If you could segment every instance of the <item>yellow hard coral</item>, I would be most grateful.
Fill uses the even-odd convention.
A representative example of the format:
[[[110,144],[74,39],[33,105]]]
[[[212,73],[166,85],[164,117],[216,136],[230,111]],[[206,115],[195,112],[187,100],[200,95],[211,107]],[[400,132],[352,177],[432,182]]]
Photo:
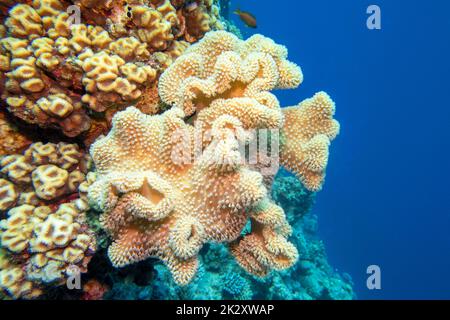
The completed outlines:
[[[20,264],[15,264],[11,262],[11,258],[6,252],[6,251],[0,248],[0,292],[14,299],[24,298],[27,299],[31,299],[39,297],[42,293],[42,290],[31,281],[26,279],[26,273],[23,268]]]
[[[281,152],[281,163],[288,169],[295,173],[307,188],[314,191],[318,191],[322,186],[328,161],[330,142],[338,135],[340,126],[338,122],[332,118],[335,112],[335,104],[325,92],[319,92],[313,98],[305,100],[296,107],[282,109],[285,116],[285,123],[282,131],[284,139]]]
[[[13,206],[16,202],[19,196],[19,195],[14,184],[9,181],[4,179],[0,179],[0,210],[4,211]]]
[[[36,12],[34,8],[30,6],[25,4],[21,4],[11,9],[10,16],[5,23],[9,30],[12,30],[12,35],[16,37],[23,38],[35,38],[41,36],[43,33],[42,20],[40,15]]]
[[[28,205],[24,205],[11,209],[8,213],[8,218],[0,222],[1,236],[1,247],[10,253],[10,260],[15,259],[22,262],[20,269],[20,280],[33,288],[39,288],[42,284],[49,283],[61,284],[65,282],[65,278],[75,266],[81,272],[86,272],[86,267],[96,248],[95,238],[85,223],[84,211],[86,207],[80,206],[77,201],[60,205],[55,212],[49,207],[36,207]],[[15,273],[15,268],[5,268],[4,274],[5,278],[0,279],[0,287],[6,290],[14,298],[30,298],[31,296],[25,291],[11,289],[12,283],[16,283],[19,279],[12,279],[11,271]],[[33,296],[39,295],[41,291],[35,291]]]
[[[85,181],[85,175],[90,167],[90,159],[77,145],[64,143],[52,144],[34,143],[21,154],[8,155],[0,158],[1,194],[5,196],[0,202],[1,203],[0,210],[4,211],[17,205],[28,204],[28,205],[49,204],[57,199],[77,193],[79,185]]]
[[[70,18],[65,10],[69,4],[56,0],[34,1],[29,4],[18,4],[10,10],[3,36],[0,40],[0,68],[2,72],[0,79],[4,88],[2,96],[12,114],[28,122],[46,128],[57,128],[70,137],[76,136],[90,129],[90,119],[87,114],[86,108],[102,112],[109,108],[120,108],[141,97],[142,91],[156,79],[156,69],[147,64],[152,61],[146,43],[133,36],[125,38],[115,38],[101,26],[82,24],[70,24]],[[116,79],[110,83],[106,80],[96,82],[105,68],[106,70],[112,59],[117,65]]]
[[[58,65],[60,61],[53,56],[52,40],[44,38],[39,38],[33,41],[31,47],[27,41],[8,37],[0,40],[0,54],[8,60],[5,72],[5,90],[2,95],[11,113],[28,122],[42,126],[60,128],[67,136],[75,136],[89,127],[88,119],[80,103],[75,101],[65,94],[66,90],[57,84],[53,87],[48,86],[53,82],[44,72],[54,70]]]
[[[17,299],[21,298],[30,299],[40,296],[43,292],[43,284],[61,285],[66,282],[67,277],[75,272],[80,273],[87,272],[87,266],[96,249],[96,240],[94,235],[87,225],[85,214],[89,208],[85,192],[94,179],[90,176],[85,179],[80,186],[78,198],[70,197],[57,202],[46,205],[40,205],[41,201],[35,204],[20,204],[20,202],[31,203],[19,199],[17,204],[7,211],[5,219],[0,221],[0,292],[12,298]],[[75,163],[76,153],[76,147],[69,145],[48,145],[40,144],[28,150],[23,157],[34,163],[38,162],[42,163],[59,162],[60,166],[68,169],[80,166]],[[66,155],[62,157],[55,157],[53,152],[64,149]]]
[[[286,219],[283,209],[266,200],[259,204],[251,213],[252,232],[241,237],[231,245],[231,252],[236,258],[239,264],[246,270],[251,273],[260,276],[266,276],[270,270],[283,270],[295,264],[298,258],[298,253],[295,247],[285,239],[291,234],[292,230]]]
[[[223,30],[224,28],[220,21],[219,12],[219,7],[212,3],[214,1],[207,0],[197,0],[197,1],[181,10],[179,13],[180,20],[183,21],[186,41],[193,43],[200,39],[208,32],[212,30]]]

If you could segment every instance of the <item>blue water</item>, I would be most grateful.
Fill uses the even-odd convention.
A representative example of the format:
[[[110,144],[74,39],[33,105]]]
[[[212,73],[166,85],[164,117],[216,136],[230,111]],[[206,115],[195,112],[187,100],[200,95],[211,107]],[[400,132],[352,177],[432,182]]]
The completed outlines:
[[[342,133],[333,144],[325,189],[320,193],[314,211],[319,215],[320,233],[326,245],[331,265],[352,275],[358,299],[450,299],[450,171],[450,106],[448,94],[450,90],[450,0],[421,1],[378,0],[373,2],[356,0],[272,1],[267,0],[251,1],[232,1],[232,7],[250,11],[257,16],[259,27],[257,31],[289,47],[291,60],[302,66],[306,81],[299,89],[277,93],[283,105],[293,105],[321,90],[327,91],[337,103],[337,118],[342,124]],[[371,4],[379,5],[382,12],[382,30],[369,31],[366,26],[366,9]],[[366,286],[366,268],[373,263],[381,267],[381,290],[368,290]],[[245,29],[245,38],[253,33],[253,29]],[[232,18],[241,26],[240,20]]]

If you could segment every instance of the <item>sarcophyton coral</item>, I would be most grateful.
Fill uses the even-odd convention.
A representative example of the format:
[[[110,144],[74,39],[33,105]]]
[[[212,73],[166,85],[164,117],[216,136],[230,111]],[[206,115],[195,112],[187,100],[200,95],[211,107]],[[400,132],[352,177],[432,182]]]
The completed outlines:
[[[173,107],[162,115],[148,116],[132,107],[114,116],[112,132],[92,145],[91,152],[97,171],[97,181],[89,188],[89,199],[94,207],[104,212],[101,218],[104,228],[109,231],[114,241],[108,252],[112,263],[118,267],[140,261],[152,256],[160,258],[170,269],[177,283],[185,284],[191,281],[198,267],[198,252],[206,242],[231,242],[231,251],[241,266],[249,272],[258,276],[266,276],[271,269],[280,270],[292,266],[298,259],[298,251],[287,239],[292,232],[283,211],[270,200],[261,174],[246,165],[238,147],[249,142],[251,129],[283,129],[286,145],[294,138],[284,125],[284,115],[277,99],[269,90],[297,87],[303,79],[299,66],[287,61],[287,49],[258,34],[244,42],[228,32],[210,32],[198,43],[192,46],[162,74],[159,85],[159,92],[163,101]],[[206,137],[200,143],[201,154],[197,155],[193,147],[199,122],[201,122],[200,130]],[[288,126],[302,125],[317,126],[316,132],[321,132],[320,121],[292,123]],[[249,220],[251,224],[250,231],[241,235]],[[307,154],[312,163],[312,152]],[[305,161],[298,157],[293,160]],[[302,116],[294,119],[304,120]],[[327,160],[320,158],[317,162]]]
[[[185,37],[197,39],[212,28],[220,27],[216,17],[218,13],[211,1],[199,1],[193,12],[188,12],[192,19],[186,19],[184,2],[174,7],[169,0],[154,1],[130,1],[124,5],[124,1],[74,1],[80,10],[80,17],[68,1],[52,0],[35,0],[17,4],[11,8],[0,30],[0,79],[3,99],[11,113],[29,123],[45,128],[55,128],[62,131],[66,136],[74,137],[90,129],[92,112],[115,112],[146,97],[148,90],[156,82],[158,69],[167,67],[187,46]],[[87,140],[99,132],[99,124],[95,122]]]
[[[18,154],[5,156],[0,161],[0,211],[7,211],[7,219],[0,221],[0,246],[8,252],[8,259],[15,262],[0,268],[0,289],[14,298],[31,298],[37,295],[42,284],[53,283],[62,284],[76,265],[76,272],[86,272],[87,264],[95,251],[95,238],[86,223],[84,214],[89,208],[85,193],[91,180],[85,176],[90,166],[90,159],[77,145],[64,143],[54,144],[33,143],[22,155]]]
[[[285,116],[285,124],[283,130],[283,136],[284,140],[281,155],[281,163],[288,169],[295,173],[309,190],[318,191],[322,186],[325,175],[325,171],[328,161],[330,141],[334,139],[339,133],[339,123],[332,118],[335,111],[335,107],[334,103],[326,93],[322,92],[316,94],[313,98],[305,100],[296,107],[282,109]]]
[[[316,94],[313,98],[303,101],[299,106],[281,109],[277,99],[269,90],[294,88],[301,84],[303,76],[299,67],[287,60],[287,49],[260,35],[256,35],[243,42],[230,33],[222,32],[211,33],[204,40],[188,49],[161,77],[159,84],[160,94],[164,102],[182,108],[186,115],[197,121],[200,121],[205,129],[210,129],[213,121],[223,115],[230,115],[239,119],[245,129],[281,129],[281,163],[288,169],[296,173],[308,189],[315,191],[319,190],[323,183],[328,157],[328,150],[330,143],[339,133],[339,124],[333,117],[335,110],[334,103],[326,93],[322,92]],[[258,156],[264,159],[267,155],[262,154]]]
[[[106,18],[106,24],[107,28],[114,36],[133,35],[157,50],[164,50],[168,48],[173,40],[184,40],[192,43],[203,37],[206,32],[216,29],[224,29],[219,18],[219,7],[215,4],[213,0],[153,0],[121,1],[85,1],[81,0],[77,2],[81,5],[92,9],[103,14]]]

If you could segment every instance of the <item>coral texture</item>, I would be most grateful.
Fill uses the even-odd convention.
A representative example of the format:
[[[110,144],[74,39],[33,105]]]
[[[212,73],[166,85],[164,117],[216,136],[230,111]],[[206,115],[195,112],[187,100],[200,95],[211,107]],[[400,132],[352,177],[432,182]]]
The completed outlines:
[[[0,160],[0,192],[2,196],[0,202],[0,210],[7,212],[7,218],[0,222],[0,246],[9,253],[9,259],[17,263],[4,265],[0,272],[0,289],[13,298],[31,298],[39,295],[41,285],[48,283],[61,284],[76,266],[76,272],[86,272],[87,264],[95,251],[95,238],[85,222],[85,213],[89,208],[85,192],[89,184],[92,180],[84,175],[90,168],[90,159],[77,145],[61,143],[57,144],[33,143],[24,153],[5,156]]]
[[[70,144],[64,143],[54,144],[50,143],[44,144],[39,142],[33,144],[21,154],[14,154],[5,156],[0,159],[0,193],[2,196],[0,199],[0,211],[4,211],[16,206],[25,204],[37,206],[42,205],[49,205],[54,203],[62,198],[78,193],[78,188],[85,180],[85,176],[91,165],[90,157],[83,152],[76,144]]]
[[[187,46],[185,36],[194,41],[213,28],[221,28],[217,19],[219,10],[209,1],[199,1],[193,12],[186,12],[183,1],[176,9],[169,0],[154,1],[130,1],[124,5],[124,1],[74,1],[79,9],[75,10],[68,2],[60,0],[35,0],[17,4],[10,9],[0,33],[0,86],[3,90],[2,97],[11,113],[29,123],[62,131],[66,136],[75,137],[88,130],[89,140],[99,131],[97,126],[91,129],[91,113],[115,112],[144,98],[147,102],[151,97],[146,97],[147,89],[156,82],[158,69],[167,67]]]
[[[166,103],[182,108],[187,116],[195,115],[197,120],[203,121],[205,125],[211,125],[213,121],[222,115],[230,115],[239,119],[245,129],[272,128],[278,128],[282,125],[283,117],[277,98],[268,91],[276,89],[296,88],[302,82],[303,76],[299,67],[293,63],[287,60],[287,49],[260,35],[256,35],[245,41],[239,39],[231,33],[219,31],[208,33],[203,40],[191,47],[162,74],[159,84],[159,90],[162,100]]]
[[[272,90],[297,88],[304,80],[300,67],[289,61],[287,48],[261,35],[255,35],[244,42],[231,32],[233,24],[220,19],[220,6],[230,6],[223,0],[0,0],[0,124],[0,299],[33,299],[48,293],[53,286],[64,292],[63,284],[73,275],[84,272],[83,291],[67,293],[88,300],[117,297],[152,298],[197,298],[200,290],[209,299],[294,298],[323,298],[348,297],[352,291],[327,268],[323,246],[298,230],[313,229],[314,219],[304,219],[314,198],[314,192],[320,190],[324,182],[330,144],[339,132],[339,124],[334,118],[335,104],[326,93],[320,92],[296,106],[282,109]],[[70,141],[82,144],[32,142],[13,124],[31,124],[31,130],[44,128],[31,135],[33,141]],[[279,162],[299,178],[274,181]],[[300,282],[290,285],[286,275],[301,277]],[[259,148],[252,156],[244,153],[255,147]],[[163,263],[155,264],[148,257],[159,258]],[[133,272],[149,271],[145,278]],[[267,171],[273,163],[277,164],[275,171]],[[262,150],[265,143],[276,143]]]
[[[251,129],[282,129],[284,117],[277,99],[269,90],[296,87],[303,81],[300,68],[287,60],[287,49],[258,34],[245,42],[226,32],[210,32],[198,43],[192,46],[162,74],[159,84],[159,90],[162,100],[173,107],[160,116],[147,116],[132,107],[114,116],[112,129],[108,136],[91,145],[91,154],[96,165],[97,181],[89,188],[89,198],[95,208],[104,212],[101,218],[104,227],[114,240],[107,253],[115,266],[122,267],[152,256],[160,258],[170,269],[177,283],[186,284],[192,280],[198,267],[198,252],[206,242],[231,242],[231,251],[241,266],[249,272],[258,276],[266,276],[270,270],[283,270],[293,265],[299,256],[297,250],[287,239],[292,231],[281,208],[270,201],[260,173],[245,165],[238,147],[249,142]],[[194,159],[193,146],[197,127],[192,125],[194,120],[202,123],[203,134],[210,128],[210,134],[200,142],[201,154]],[[252,228],[248,234],[240,235],[249,220]]]
[[[136,299],[189,300],[207,299],[220,300],[226,299],[295,300],[328,299],[335,300],[345,300],[354,299],[355,295],[352,288],[352,280],[348,275],[339,273],[329,265],[324,246],[317,233],[317,217],[310,210],[314,202],[315,194],[304,187],[298,179],[282,171],[276,176],[271,196],[276,203],[286,209],[286,216],[295,229],[291,238],[301,254],[298,262],[291,268],[282,272],[274,272],[264,279],[255,277],[245,272],[239,267],[226,249],[221,244],[209,244],[202,250],[201,263],[198,274],[188,286],[178,287],[171,278],[170,272],[161,264],[147,261],[128,267],[124,270],[109,268],[105,277],[105,267],[103,263],[96,274],[102,281],[113,278],[109,283],[111,289],[103,298],[108,299],[132,300]],[[142,280],[149,277],[149,281]]]
[[[326,93],[322,92],[316,94],[313,98],[305,100],[296,107],[282,109],[285,116],[285,124],[283,129],[284,137],[284,141],[281,156],[281,161],[284,166],[296,174],[307,188],[314,191],[319,191],[324,181],[326,167],[328,162],[330,142],[339,134],[339,123],[332,118],[335,112],[335,107],[334,103]]]
[[[72,203],[61,204],[55,212],[48,206],[35,207],[30,205],[24,205],[13,208],[8,213],[8,218],[0,222],[1,234],[1,246],[9,251],[15,260],[18,261],[18,265],[5,265],[0,272],[0,289],[14,298],[27,298],[36,296],[41,284],[63,284],[67,277],[75,273],[87,272],[87,265],[95,251],[95,238],[88,228],[84,221],[84,211],[88,206],[80,200]],[[25,284],[28,289],[23,288]]]
[[[210,158],[208,153],[193,165],[177,165],[171,161],[172,144],[171,137],[176,130],[182,129],[192,133],[192,128],[183,121],[183,110],[174,108],[159,116],[146,116],[134,108],[129,108],[115,116],[112,130],[107,137],[96,142],[91,148],[91,153],[95,162],[98,176],[96,182],[89,188],[89,197],[93,205],[105,212],[102,217],[103,226],[112,234],[114,242],[109,249],[109,256],[114,265],[119,267],[154,256],[164,261],[172,272],[176,281],[181,284],[187,284],[195,275],[198,265],[197,255],[203,244],[209,241],[230,242],[238,238],[248,219],[247,210],[265,197],[266,190],[262,184],[262,178],[258,173],[251,171],[240,165],[239,154],[234,151],[233,141],[225,141],[223,146],[211,145],[210,152],[223,148],[223,156],[230,160],[229,165],[224,166]],[[289,258],[295,261],[295,254]]]

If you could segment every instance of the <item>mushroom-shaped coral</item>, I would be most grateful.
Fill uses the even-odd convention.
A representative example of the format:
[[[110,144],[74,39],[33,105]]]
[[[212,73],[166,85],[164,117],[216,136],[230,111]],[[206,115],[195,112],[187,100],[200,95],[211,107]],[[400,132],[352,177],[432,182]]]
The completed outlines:
[[[68,276],[74,272],[87,272],[86,267],[96,248],[96,241],[85,220],[85,213],[89,208],[85,192],[95,177],[92,173],[85,175],[90,166],[90,159],[75,145],[62,143],[56,144],[34,143],[22,154],[4,156],[0,161],[0,196],[0,210],[6,213],[6,219],[0,221],[0,245],[2,252],[7,252],[11,263],[0,268],[0,290],[12,298],[34,298],[42,293],[42,284],[62,284]]]
[[[159,84],[159,91],[162,99],[165,103],[182,108],[191,121],[201,122],[205,130],[209,130],[213,121],[223,115],[232,116],[239,119],[245,129],[280,129],[283,123],[283,115],[278,100],[270,91],[275,89],[294,88],[300,84],[303,78],[300,68],[287,60],[287,51],[285,47],[275,44],[272,40],[260,35],[255,35],[246,41],[242,41],[232,34],[224,31],[209,32],[200,42],[192,46],[162,74]]]
[[[282,109],[285,116],[285,123],[282,131],[284,139],[282,146],[281,159],[281,163],[288,169],[295,173],[309,190],[318,191],[322,186],[325,176],[325,172],[328,161],[330,142],[338,135],[340,127],[338,122],[332,118],[335,112],[335,104],[325,92],[319,92],[313,98],[305,100],[296,107]]]
[[[284,130],[285,148],[281,152],[286,152],[293,143],[288,139],[299,139],[289,129],[300,120],[296,119],[284,125],[284,115],[277,99],[269,90],[296,87],[302,82],[302,74],[300,68],[287,60],[287,49],[258,34],[243,42],[229,32],[210,32],[198,43],[192,46],[165,71],[160,79],[159,90],[162,100],[173,107],[160,116],[146,116],[133,106],[115,115],[110,133],[92,145],[90,152],[96,166],[97,181],[89,188],[88,196],[93,207],[103,212],[101,219],[103,227],[109,232],[113,240],[108,252],[113,265],[120,267],[152,257],[160,258],[170,269],[177,283],[186,284],[192,280],[198,265],[198,252],[206,242],[231,242],[231,251],[241,266],[249,272],[264,277],[272,270],[282,270],[294,264],[298,257],[298,252],[288,239],[292,231],[286,220],[283,209],[273,204],[269,199],[262,175],[258,170],[264,166],[247,165],[241,151],[252,139],[252,130],[263,129]],[[258,157],[277,156],[277,148],[271,148]],[[307,129],[315,117],[299,124]],[[242,234],[244,228],[251,221],[250,233]],[[258,140],[263,137],[257,133]],[[305,164],[300,162],[299,169]]]
[[[189,144],[194,138],[194,132],[191,126],[183,121],[184,113],[180,108],[174,108],[158,116],[148,116],[131,107],[114,116],[112,132],[92,145],[91,151],[97,170],[97,180],[89,189],[89,199],[94,207],[104,212],[101,218],[102,223],[114,240],[108,251],[110,259],[115,266],[120,267],[152,257],[158,257],[169,267],[177,283],[186,284],[192,280],[198,267],[198,252],[206,242],[231,242],[239,237],[248,220],[252,208],[265,199],[267,192],[260,174],[243,166],[237,147],[239,140],[233,133],[243,130],[240,120],[219,118],[212,125],[215,129],[214,138],[198,161],[186,164],[177,161],[176,146],[185,147],[191,157]],[[184,140],[173,139],[180,130],[187,135]]]

